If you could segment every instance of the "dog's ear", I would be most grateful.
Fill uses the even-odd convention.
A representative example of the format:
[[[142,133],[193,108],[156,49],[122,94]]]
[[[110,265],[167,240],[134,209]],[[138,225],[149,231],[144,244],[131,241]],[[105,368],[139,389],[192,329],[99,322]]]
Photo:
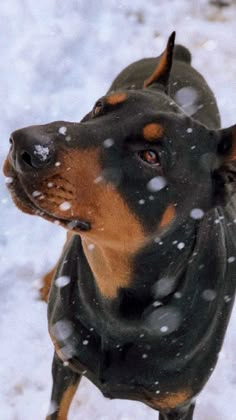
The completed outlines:
[[[173,32],[169,38],[167,44],[167,46],[165,50],[162,54],[159,61],[157,66],[154,71],[149,78],[144,81],[144,88],[145,88],[153,84],[153,83],[157,83],[163,85],[166,91],[167,88],[169,77],[172,65],[173,54],[175,41],[175,32]]]

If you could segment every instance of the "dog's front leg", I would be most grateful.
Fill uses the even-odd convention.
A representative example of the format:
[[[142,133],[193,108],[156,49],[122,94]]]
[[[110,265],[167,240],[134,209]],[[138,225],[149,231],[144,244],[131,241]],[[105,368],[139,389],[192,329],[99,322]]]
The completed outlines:
[[[168,412],[164,412],[160,413],[159,418],[159,420],[192,420],[193,418],[193,414],[195,406],[195,404],[190,402],[190,403],[178,408],[172,410],[168,410]]]
[[[52,391],[50,407],[48,417],[47,415],[46,420],[67,420],[67,416],[70,406],[72,400],[81,379],[81,375],[73,371],[67,366],[65,366],[55,353],[52,367],[53,387]]]

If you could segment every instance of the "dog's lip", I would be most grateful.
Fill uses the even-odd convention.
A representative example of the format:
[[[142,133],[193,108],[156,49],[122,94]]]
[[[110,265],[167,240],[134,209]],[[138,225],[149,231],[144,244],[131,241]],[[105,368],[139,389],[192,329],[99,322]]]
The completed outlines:
[[[73,219],[69,219],[61,217],[56,216],[37,205],[31,198],[31,197],[27,192],[23,186],[19,178],[13,169],[6,175],[6,182],[8,189],[16,195],[19,200],[22,200],[28,205],[30,209],[34,211],[36,215],[39,215],[47,219],[52,222],[57,223],[68,229],[73,230],[79,229],[81,231],[89,231],[91,228],[91,224],[89,221],[85,221],[78,218]]]
[[[63,226],[70,230],[74,230],[77,228],[81,231],[89,231],[91,228],[91,224],[89,221],[85,221],[77,218],[75,219],[70,219],[58,217],[49,212],[42,209],[33,203],[32,204],[35,208],[40,216],[45,217],[49,219],[55,223],[59,222],[58,223]]]

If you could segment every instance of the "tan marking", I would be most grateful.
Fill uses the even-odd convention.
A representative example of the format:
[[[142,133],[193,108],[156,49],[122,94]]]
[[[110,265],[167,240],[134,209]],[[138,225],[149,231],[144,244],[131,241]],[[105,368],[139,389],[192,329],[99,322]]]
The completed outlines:
[[[91,269],[97,282],[97,285],[101,293],[104,297],[112,299],[116,297],[119,289],[120,288],[129,286],[132,273],[132,260],[131,253],[127,255],[125,251],[121,250],[118,252],[110,248],[105,247],[101,248],[96,243],[94,250],[90,251],[85,244],[85,241],[82,241],[85,254]],[[134,255],[134,249],[133,252]]]
[[[12,170],[9,159],[9,154],[8,157],[5,159],[3,167],[3,174],[7,177],[12,177],[13,175]]]
[[[153,123],[149,123],[151,124],[147,124],[143,129],[143,135],[145,139],[146,140],[152,142],[156,140],[161,138],[163,136],[164,130],[163,126],[159,125],[161,124]]]
[[[110,105],[115,105],[124,102],[127,98],[128,94],[123,92],[119,92],[111,95],[106,98],[106,103],[108,103]]]
[[[58,420],[67,420],[67,417],[71,402],[73,398],[78,387],[78,384],[74,384],[70,386],[69,386],[64,393],[62,399],[60,403],[58,412],[57,417],[58,415]]]
[[[44,179],[38,179],[39,185],[34,185],[34,189],[42,192],[45,198],[37,201],[37,197],[33,198],[40,208],[54,215],[54,217],[63,218],[79,219],[91,222],[92,227],[91,231],[81,233],[83,247],[87,258],[95,277],[98,287],[103,295],[110,298],[115,297],[120,287],[124,287],[129,285],[132,273],[131,262],[132,257],[144,243],[146,239],[141,224],[113,185],[102,178],[102,170],[99,163],[100,148],[87,150],[62,150],[57,159],[62,162],[56,176],[54,171],[51,176],[47,175]],[[68,210],[62,211],[59,204],[64,201],[64,197],[70,202],[71,206]],[[95,245],[95,249],[91,251],[86,246],[85,240]],[[54,184],[49,190],[47,186],[50,181]],[[33,187],[29,182],[29,189]],[[68,166],[71,170],[67,171]]]
[[[144,88],[148,87],[150,85],[155,82],[157,82],[160,77],[167,71],[167,51],[166,49],[162,55],[161,54],[160,60],[157,66],[152,74],[144,83]]]
[[[42,286],[41,286],[39,291],[40,293],[40,297],[43,301],[47,302],[52,281],[53,280],[57,265],[52,269],[52,270],[44,275],[42,279]]]
[[[97,282],[99,288],[102,295],[108,298],[115,298],[120,287],[129,287],[132,273],[132,256],[145,244],[145,238],[142,227],[119,194],[114,189],[107,186],[105,194],[105,202],[109,203],[109,206],[104,206],[103,212],[104,216],[103,222],[104,230],[95,232],[89,232],[85,235],[82,235],[82,243],[85,254]],[[93,249],[89,249],[91,244],[95,245]]]
[[[144,81],[144,88],[148,87],[150,85],[155,82],[158,82],[158,79],[169,75],[170,68],[171,68],[172,61],[172,57],[174,46],[175,33],[172,33],[168,40],[167,46],[165,50],[162,54],[156,67],[154,71],[148,79]]]
[[[4,175],[8,177],[12,177],[13,179],[12,183],[10,183],[8,187],[10,191],[14,204],[22,211],[27,214],[34,215],[35,213],[35,208],[31,205],[29,200],[27,198],[26,194],[21,185],[17,175],[12,167],[10,161],[8,156],[4,163],[3,170]]]
[[[170,392],[163,395],[161,395],[161,394],[155,398],[151,398],[151,402],[153,406],[154,407],[155,407],[159,410],[164,410],[173,409],[185,403],[191,399],[192,395],[192,394],[191,390],[184,390],[174,393]]]
[[[163,214],[162,217],[161,221],[159,225],[159,228],[163,229],[164,228],[170,224],[173,220],[176,214],[176,212],[175,208],[173,204],[170,204],[166,209]]]

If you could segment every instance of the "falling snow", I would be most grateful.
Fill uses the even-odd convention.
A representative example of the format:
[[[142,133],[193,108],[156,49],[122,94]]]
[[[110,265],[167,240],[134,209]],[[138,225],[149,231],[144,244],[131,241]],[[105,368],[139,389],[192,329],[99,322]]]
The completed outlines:
[[[158,298],[160,298],[164,297],[168,295],[173,291],[173,287],[175,286],[175,278],[168,277],[164,277],[164,278],[159,279],[156,283],[153,289],[154,289],[155,296]]]
[[[59,288],[61,288],[67,286],[70,282],[71,281],[70,277],[66,276],[61,276],[59,277],[55,280],[56,287],[57,286]]]
[[[163,189],[167,184],[167,182],[165,178],[161,176],[156,176],[149,181],[147,185],[147,189],[152,192],[155,192]]]
[[[109,138],[105,140],[104,140],[103,144],[105,148],[109,148],[113,146],[114,144],[114,140],[110,138]]]
[[[13,178],[11,177],[5,177],[5,183],[7,184],[11,184],[13,182]]]
[[[66,135],[67,131],[67,127],[63,126],[61,126],[58,131],[60,134],[65,135]]]
[[[178,105],[180,105],[188,115],[192,116],[198,109],[198,102],[197,104],[198,95],[196,90],[190,86],[186,87],[184,87],[178,90],[175,95],[175,99]]]
[[[203,299],[207,301],[211,301],[215,300],[216,296],[216,292],[215,290],[207,289],[203,291],[202,295]]]
[[[64,202],[59,205],[59,209],[62,211],[66,211],[70,209],[71,207],[71,203],[70,203],[66,201]]]
[[[180,250],[182,250],[185,246],[186,245],[182,242],[180,242],[177,244],[177,248]]]
[[[155,331],[155,334],[160,335],[166,335],[170,334],[174,331],[180,326],[181,322],[181,315],[178,309],[173,306],[166,305],[153,310],[151,314],[147,316],[146,321],[145,319],[145,324],[149,330]]]
[[[73,332],[73,327],[71,322],[67,320],[61,320],[57,322],[52,326],[52,332],[55,338],[59,341],[63,341],[70,337]]]
[[[195,208],[191,210],[190,214],[191,218],[196,219],[196,220],[200,219],[204,216],[204,212],[203,210],[198,208]]]
[[[42,195],[43,194],[39,191],[35,190],[34,192],[33,190],[32,197],[38,197]]]

